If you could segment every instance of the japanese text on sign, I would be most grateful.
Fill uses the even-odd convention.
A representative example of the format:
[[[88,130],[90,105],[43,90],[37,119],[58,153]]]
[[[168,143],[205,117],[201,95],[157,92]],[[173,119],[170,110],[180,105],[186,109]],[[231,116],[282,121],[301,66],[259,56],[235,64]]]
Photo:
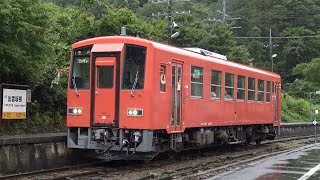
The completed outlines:
[[[2,110],[2,119],[26,119],[26,94],[26,90],[10,89],[3,89]]]

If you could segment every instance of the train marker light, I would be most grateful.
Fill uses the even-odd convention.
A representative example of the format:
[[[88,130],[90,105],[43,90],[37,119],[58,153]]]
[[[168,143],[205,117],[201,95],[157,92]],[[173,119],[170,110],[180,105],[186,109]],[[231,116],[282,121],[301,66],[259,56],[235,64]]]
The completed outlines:
[[[127,112],[127,116],[136,117],[142,117],[143,115],[143,109],[137,108],[128,108]]]
[[[133,116],[134,114],[135,116],[138,114],[137,110],[134,110],[133,112]]]
[[[78,108],[72,107],[73,108],[68,108],[68,115],[82,115],[82,108]]]

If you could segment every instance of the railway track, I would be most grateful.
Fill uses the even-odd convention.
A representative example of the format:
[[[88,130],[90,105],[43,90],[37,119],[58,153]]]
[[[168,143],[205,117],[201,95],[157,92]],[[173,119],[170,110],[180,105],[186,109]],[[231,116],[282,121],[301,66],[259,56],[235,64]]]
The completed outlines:
[[[181,153],[173,160],[169,160],[165,157],[161,157],[158,159],[149,163],[127,161],[117,161],[107,162],[103,161],[59,168],[38,171],[27,173],[16,174],[0,177],[0,179],[90,179],[94,178],[107,179],[124,179],[135,178],[140,180],[157,179],[204,179],[205,177],[209,177],[232,168],[240,167],[239,162],[243,165],[244,164],[281,153],[288,151],[288,150],[278,145],[280,144],[293,143],[297,141],[299,145],[292,146],[297,147],[314,142],[314,138],[311,136],[303,136],[301,137],[283,138],[265,142],[260,145],[237,145],[215,148],[207,148],[200,150],[193,150],[186,153]]]
[[[43,174],[48,174],[50,173],[55,174],[56,172],[63,171],[67,171],[73,169],[77,169],[82,168],[88,166],[93,166],[98,163],[96,162],[94,163],[86,163],[78,165],[68,166],[57,168],[48,169],[44,170],[35,171],[23,173],[13,174],[1,176],[0,177],[1,180],[4,179],[14,179],[25,178],[29,178],[37,176]],[[101,163],[100,161],[99,163]]]
[[[214,152],[210,152],[204,155],[209,156],[217,156],[208,161],[200,163],[196,165],[187,166],[168,171],[163,172],[158,174],[152,174],[148,176],[137,178],[138,180],[142,180],[157,179],[205,179],[231,169],[240,168],[241,166],[245,166],[252,162],[260,160],[265,158],[292,151],[292,149],[283,149],[276,147],[268,147],[269,144],[274,144],[279,143],[299,141],[302,140],[301,145],[309,144],[314,142],[314,136],[305,136],[301,137],[297,137],[278,139],[273,141],[269,141],[265,142],[260,145],[239,146],[234,149],[237,153],[233,153],[229,151],[224,154],[214,154]]]

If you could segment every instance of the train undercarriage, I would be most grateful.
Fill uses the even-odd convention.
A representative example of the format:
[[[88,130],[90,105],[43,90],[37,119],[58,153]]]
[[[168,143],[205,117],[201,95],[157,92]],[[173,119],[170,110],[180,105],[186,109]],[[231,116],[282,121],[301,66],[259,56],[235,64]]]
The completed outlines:
[[[256,142],[256,144],[260,144],[264,139],[272,140],[275,138],[278,128],[271,125],[253,125],[239,126],[217,127],[212,127],[194,128],[186,129],[184,133],[175,133],[169,134],[164,130],[143,130],[108,128],[68,128],[68,148],[85,149],[91,151],[90,156],[101,159],[118,160],[128,159],[131,160],[151,160],[160,153],[165,152],[179,152],[185,150],[205,147],[223,145],[227,144],[246,143]]]

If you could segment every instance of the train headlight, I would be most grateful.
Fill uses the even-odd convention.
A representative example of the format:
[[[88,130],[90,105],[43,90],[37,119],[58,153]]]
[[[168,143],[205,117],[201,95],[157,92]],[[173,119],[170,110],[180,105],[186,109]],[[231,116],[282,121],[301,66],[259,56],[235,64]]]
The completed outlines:
[[[77,107],[71,107],[73,108],[68,108],[68,115],[82,115],[82,108],[80,107],[81,108]]]
[[[128,116],[135,117],[142,117],[143,115],[143,109],[137,108],[128,108],[127,113]]]

